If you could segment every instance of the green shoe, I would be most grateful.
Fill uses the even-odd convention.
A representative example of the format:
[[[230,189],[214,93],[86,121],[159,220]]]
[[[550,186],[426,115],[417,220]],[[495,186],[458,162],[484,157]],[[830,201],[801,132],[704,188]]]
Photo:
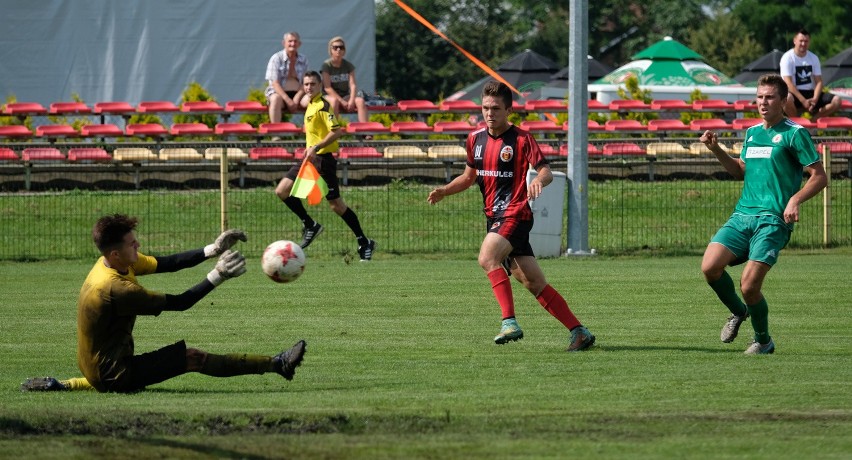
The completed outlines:
[[[582,351],[592,346],[595,342],[595,336],[591,334],[587,328],[582,326],[571,329],[570,343],[567,351],[571,352]]]
[[[502,321],[500,333],[493,339],[496,344],[503,344],[523,338],[523,332],[515,318],[510,318]]]

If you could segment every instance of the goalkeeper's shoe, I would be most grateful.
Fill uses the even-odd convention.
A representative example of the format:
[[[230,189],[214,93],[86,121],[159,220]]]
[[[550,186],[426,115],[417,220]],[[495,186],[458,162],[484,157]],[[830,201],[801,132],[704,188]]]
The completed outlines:
[[[595,342],[595,338],[585,326],[578,326],[571,330],[570,343],[567,352],[573,352],[580,351],[590,348]]]
[[[51,377],[38,377],[36,378],[30,378],[21,384],[21,391],[67,391],[71,389],[55,378]]]
[[[309,227],[307,226],[303,227],[303,239],[300,246],[303,249],[307,248],[312,242],[315,238],[321,234],[324,228],[320,223],[314,221],[314,225]]]
[[[728,318],[721,331],[720,338],[723,343],[730,343],[737,337],[739,329],[744,320],[748,318],[748,313],[746,313],[742,316],[740,316],[733,314]]]
[[[523,338],[523,332],[515,318],[509,318],[502,321],[500,333],[493,339],[496,344],[503,344]]]
[[[770,340],[767,344],[762,344],[756,341],[752,342],[749,347],[745,350],[744,354],[754,355],[761,354],[770,354],[774,353],[775,349],[774,341]]]
[[[306,350],[306,343],[304,340],[300,340],[289,349],[285,350],[273,357],[273,366],[275,371],[287,380],[292,380],[295,373],[295,369],[299,366],[303,359],[304,354]]]

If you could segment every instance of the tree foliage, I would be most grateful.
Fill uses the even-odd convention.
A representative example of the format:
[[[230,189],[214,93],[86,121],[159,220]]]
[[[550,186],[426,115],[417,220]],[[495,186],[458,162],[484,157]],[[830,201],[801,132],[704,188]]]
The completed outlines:
[[[757,0],[683,0],[677,3],[666,0],[603,0],[589,3],[588,40],[590,56],[615,67],[628,62],[633,55],[666,36],[671,36],[704,56],[707,62],[730,76],[737,75],[743,66],[775,48],[785,50],[791,47],[792,34],[802,26],[811,31],[811,49],[824,60],[852,44],[852,11],[847,0],[779,0],[772,2]],[[553,60],[562,67],[568,64],[569,2],[560,0],[406,0],[407,4],[465,49],[493,68],[510,57],[528,48]],[[391,0],[378,0],[376,5],[377,17],[377,79],[380,92],[398,99],[442,99],[487,75],[452,46],[412,18]]]

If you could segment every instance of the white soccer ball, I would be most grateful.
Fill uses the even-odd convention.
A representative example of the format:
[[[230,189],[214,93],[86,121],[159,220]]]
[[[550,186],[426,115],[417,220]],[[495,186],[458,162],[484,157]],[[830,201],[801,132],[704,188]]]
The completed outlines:
[[[261,263],[263,272],[272,280],[279,283],[286,283],[294,281],[303,273],[305,266],[305,255],[301,247],[292,241],[284,240],[279,240],[268,245],[263,254]]]

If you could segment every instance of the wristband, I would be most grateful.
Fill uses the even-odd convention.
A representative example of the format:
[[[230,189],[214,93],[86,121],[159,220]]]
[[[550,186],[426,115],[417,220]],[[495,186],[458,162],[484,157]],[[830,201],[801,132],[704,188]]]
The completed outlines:
[[[208,258],[215,256],[216,246],[215,244],[209,244],[204,247],[204,255],[207,259]]]
[[[218,271],[219,270],[214,269],[207,274],[207,278],[214,287],[222,284],[226,280],[222,276]]]

